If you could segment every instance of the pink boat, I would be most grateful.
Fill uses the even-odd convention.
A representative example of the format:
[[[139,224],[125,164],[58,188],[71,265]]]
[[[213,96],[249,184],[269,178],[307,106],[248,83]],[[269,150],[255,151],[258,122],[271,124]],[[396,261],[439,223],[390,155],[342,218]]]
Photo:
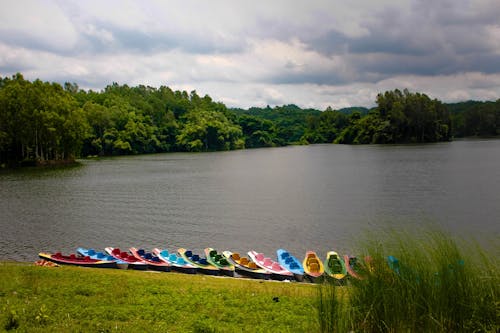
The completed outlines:
[[[256,263],[256,265],[268,271],[272,274],[270,279],[283,280],[290,280],[294,279],[294,274],[283,267],[277,262],[268,257],[265,257],[263,253],[259,253],[255,251],[249,251],[248,254],[251,259]]]

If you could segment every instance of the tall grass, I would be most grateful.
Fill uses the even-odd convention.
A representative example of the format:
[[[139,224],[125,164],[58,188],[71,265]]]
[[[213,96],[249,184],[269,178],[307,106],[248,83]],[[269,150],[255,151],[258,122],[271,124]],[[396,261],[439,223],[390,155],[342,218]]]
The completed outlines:
[[[351,280],[347,289],[347,296],[339,297],[339,287],[321,285],[318,297],[318,307],[320,318],[320,326],[323,332],[345,332],[349,331],[374,332],[495,332],[500,328],[499,318],[500,308],[499,298],[500,290],[500,282],[497,256],[492,254],[478,245],[456,240],[442,231],[434,229],[412,234],[390,231],[362,244],[363,254],[371,257],[370,269],[364,272],[365,280]],[[399,260],[399,268],[397,272],[388,266],[387,255],[392,255]]]

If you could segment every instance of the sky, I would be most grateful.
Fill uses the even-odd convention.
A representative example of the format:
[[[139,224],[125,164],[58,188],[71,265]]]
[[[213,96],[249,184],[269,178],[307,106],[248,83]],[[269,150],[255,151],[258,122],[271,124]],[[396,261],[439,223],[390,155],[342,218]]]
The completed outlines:
[[[352,106],[374,106],[377,93],[396,88],[425,93],[446,102],[473,100],[495,100],[500,98],[500,1],[496,0],[278,0],[265,1],[211,0],[76,1],[64,0],[0,0],[0,76],[5,77],[20,72],[28,79],[61,82],[74,82],[84,89],[100,90],[114,82],[131,85],[168,86],[175,90],[195,91],[202,96],[206,94],[230,107],[272,106],[290,104],[323,110],[330,106],[335,109]]]

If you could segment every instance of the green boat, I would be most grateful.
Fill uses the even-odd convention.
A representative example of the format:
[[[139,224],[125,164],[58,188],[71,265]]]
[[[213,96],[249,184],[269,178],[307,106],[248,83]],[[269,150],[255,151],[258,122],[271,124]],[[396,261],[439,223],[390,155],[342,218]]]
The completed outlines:
[[[341,280],[345,278],[347,274],[346,266],[344,260],[339,256],[337,252],[333,251],[328,251],[324,263],[325,273],[330,277],[336,280]]]
[[[221,272],[223,274],[229,276],[234,277],[235,268],[234,265],[229,262],[223,255],[218,253],[215,249],[211,248],[205,248],[204,250],[207,262],[218,268]]]

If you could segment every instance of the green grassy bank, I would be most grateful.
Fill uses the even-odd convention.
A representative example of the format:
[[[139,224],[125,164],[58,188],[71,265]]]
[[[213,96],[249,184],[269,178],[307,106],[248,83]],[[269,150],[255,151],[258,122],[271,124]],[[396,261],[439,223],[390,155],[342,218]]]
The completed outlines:
[[[0,331],[37,332],[248,332],[315,332],[320,330],[315,308],[316,286],[305,284],[223,278],[195,275],[81,268],[77,267],[40,267],[26,264],[10,263],[0,263]]]
[[[362,251],[363,257],[368,256],[367,264],[360,270],[361,280],[351,280],[348,288],[331,285],[322,285],[318,299],[318,304],[321,332],[500,332],[500,279],[498,242],[486,247],[479,244],[454,238],[440,230],[426,229],[413,232],[404,232],[372,233],[369,241],[359,247]],[[397,259],[397,264],[388,265],[389,255]]]

